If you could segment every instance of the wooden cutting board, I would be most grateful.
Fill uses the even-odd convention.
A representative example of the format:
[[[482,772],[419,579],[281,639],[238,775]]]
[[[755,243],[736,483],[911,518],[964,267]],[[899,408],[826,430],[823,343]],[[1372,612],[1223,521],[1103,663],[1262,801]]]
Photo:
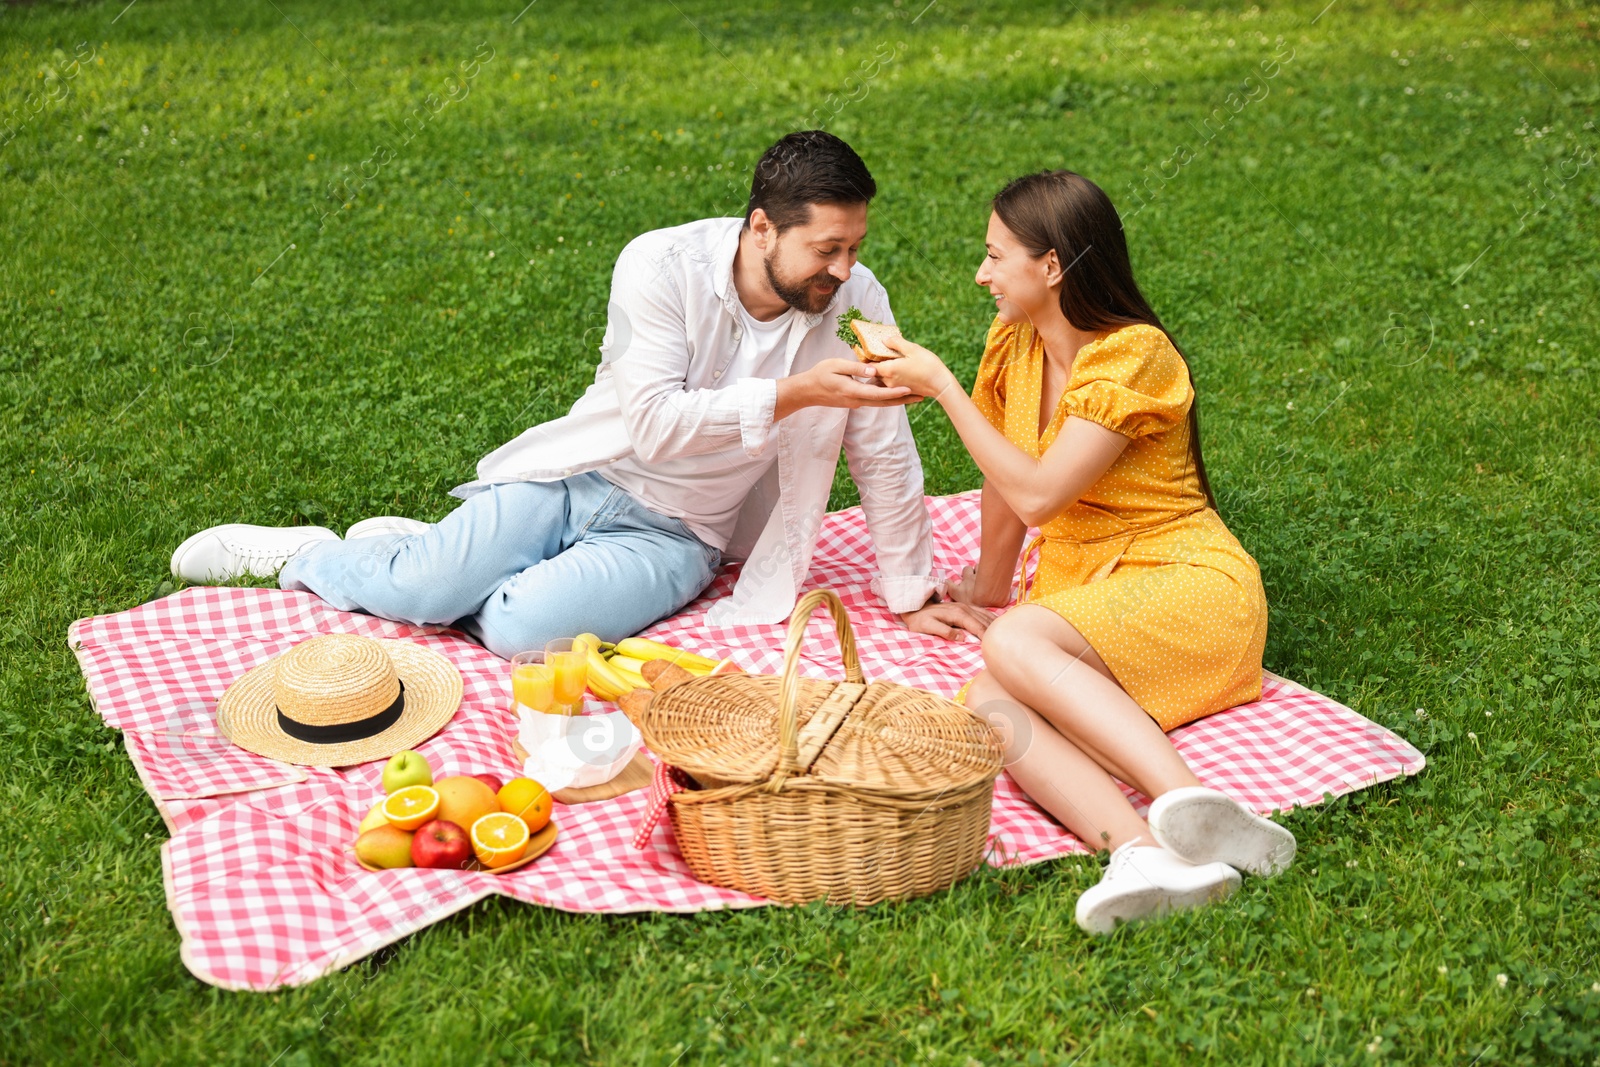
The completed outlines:
[[[637,790],[649,787],[653,774],[653,764],[641,748],[619,775],[609,781],[595,786],[561,789],[552,794],[553,799],[565,805],[577,805],[610,799]],[[529,757],[526,751],[514,737],[511,746],[519,762],[525,761]]]

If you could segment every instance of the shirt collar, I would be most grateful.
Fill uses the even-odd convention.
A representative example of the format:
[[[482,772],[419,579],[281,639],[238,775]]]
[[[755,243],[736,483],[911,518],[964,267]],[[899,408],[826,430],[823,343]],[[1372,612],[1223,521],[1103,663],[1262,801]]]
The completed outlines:
[[[732,302],[737,300],[737,294],[732,283],[732,269],[738,250],[744,222],[742,218],[726,220],[731,224],[718,241],[714,255],[714,289],[718,296],[732,311]]]

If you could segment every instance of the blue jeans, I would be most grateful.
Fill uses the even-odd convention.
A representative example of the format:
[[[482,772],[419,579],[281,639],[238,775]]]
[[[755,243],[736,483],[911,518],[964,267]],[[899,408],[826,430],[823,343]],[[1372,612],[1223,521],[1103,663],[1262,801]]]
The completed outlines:
[[[505,659],[520,651],[542,649],[549,640],[590,632],[609,642],[632,635],[687,605],[712,581],[722,553],[697,538],[682,521],[652,511],[627,492],[592,472],[549,483],[521,482],[496,485],[473,496],[424,533],[317,542],[290,559],[279,574],[280,588],[314,592],[334,607],[416,624],[449,624],[464,630]]]

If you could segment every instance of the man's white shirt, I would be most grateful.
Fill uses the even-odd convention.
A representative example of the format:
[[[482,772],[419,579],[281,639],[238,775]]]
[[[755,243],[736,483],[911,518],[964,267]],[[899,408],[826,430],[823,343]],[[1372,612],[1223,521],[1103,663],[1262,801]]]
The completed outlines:
[[[665,459],[646,464],[636,456],[627,456],[601,471],[603,477],[627,490],[655,511],[684,521],[700,539],[726,551],[746,497],[776,460],[777,450],[769,447],[752,456],[739,444],[709,454]],[[787,352],[790,329],[801,316],[791,308],[770,322],[756,321],[740,303],[733,339],[739,347],[723,376],[724,380],[782,377],[788,363]]]
[[[803,372],[826,358],[855,358],[833,330],[833,316],[854,304],[871,320],[893,322],[887,294],[869,270],[857,264],[827,314],[786,313],[787,327],[753,328],[731,279],[743,219],[707,219],[644,234],[628,244],[615,264],[606,330],[595,380],[564,417],[531,428],[479,461],[476,480],[451,491],[462,499],[499,482],[556,480],[593,469],[664,514],[672,515],[744,566],[731,595],[716,602],[707,618],[712,625],[773,623],[787,619],[810,565],[842,448],[858,490],[879,566],[872,587],[894,613],[918,609],[944,583],[932,576],[931,528],[923,494],[922,468],[903,406],[844,408],[806,407],[775,423],[776,378]]]

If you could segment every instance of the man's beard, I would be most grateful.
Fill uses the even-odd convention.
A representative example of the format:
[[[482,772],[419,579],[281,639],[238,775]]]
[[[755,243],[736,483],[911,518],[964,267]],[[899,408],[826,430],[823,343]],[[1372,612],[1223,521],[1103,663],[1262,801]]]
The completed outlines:
[[[816,314],[826,311],[837,295],[839,282],[826,270],[797,284],[785,282],[779,277],[774,267],[775,254],[762,258],[768,281],[775,293],[790,307],[809,314]],[[813,284],[828,284],[834,287],[832,291],[821,297],[810,289]]]

